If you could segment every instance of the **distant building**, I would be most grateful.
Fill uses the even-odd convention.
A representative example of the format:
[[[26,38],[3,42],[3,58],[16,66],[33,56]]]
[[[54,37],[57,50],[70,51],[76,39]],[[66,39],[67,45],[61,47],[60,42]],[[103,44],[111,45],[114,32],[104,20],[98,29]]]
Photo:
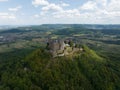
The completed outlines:
[[[55,50],[53,51],[60,50],[64,50],[65,46],[65,44],[63,40],[49,40],[48,43],[48,48],[51,50]]]

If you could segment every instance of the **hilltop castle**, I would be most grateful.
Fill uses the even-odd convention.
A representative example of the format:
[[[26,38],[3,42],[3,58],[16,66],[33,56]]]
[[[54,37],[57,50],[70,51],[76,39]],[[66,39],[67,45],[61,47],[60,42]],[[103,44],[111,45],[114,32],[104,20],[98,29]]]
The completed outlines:
[[[75,52],[82,50],[82,48],[79,48],[75,46],[77,45],[70,40],[49,40],[47,43],[47,48],[52,55],[53,57],[64,56],[71,54],[73,54]]]

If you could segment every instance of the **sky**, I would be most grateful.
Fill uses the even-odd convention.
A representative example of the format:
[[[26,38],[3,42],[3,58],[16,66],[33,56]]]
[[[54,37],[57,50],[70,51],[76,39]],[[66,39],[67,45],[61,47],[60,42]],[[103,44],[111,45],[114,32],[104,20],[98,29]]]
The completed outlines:
[[[0,25],[32,25],[49,24],[120,24],[120,0],[0,0]]]

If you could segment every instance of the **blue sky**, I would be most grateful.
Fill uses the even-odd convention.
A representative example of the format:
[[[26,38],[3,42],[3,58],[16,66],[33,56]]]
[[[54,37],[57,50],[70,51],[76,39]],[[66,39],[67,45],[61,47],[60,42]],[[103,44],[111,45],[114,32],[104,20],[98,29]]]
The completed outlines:
[[[59,23],[71,24],[75,23],[80,24],[120,24],[120,0],[0,0],[0,25],[30,25],[49,24],[55,24]]]

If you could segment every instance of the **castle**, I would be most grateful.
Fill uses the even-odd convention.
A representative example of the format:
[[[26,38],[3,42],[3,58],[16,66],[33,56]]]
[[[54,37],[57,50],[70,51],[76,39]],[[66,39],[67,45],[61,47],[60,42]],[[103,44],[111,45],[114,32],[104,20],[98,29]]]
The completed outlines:
[[[54,58],[55,57],[64,56],[72,54],[75,52],[82,50],[82,48],[78,48],[78,46],[76,49],[76,44],[74,43],[70,40],[49,40],[47,43],[47,48]]]

